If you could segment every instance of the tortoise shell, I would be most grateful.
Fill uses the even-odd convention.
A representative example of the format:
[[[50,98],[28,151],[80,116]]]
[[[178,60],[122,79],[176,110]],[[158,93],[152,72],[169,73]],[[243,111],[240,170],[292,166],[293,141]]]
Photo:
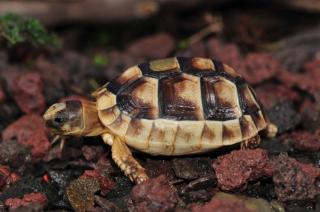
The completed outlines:
[[[227,145],[231,145],[256,136],[260,130],[265,129],[267,125],[263,111],[256,98],[252,89],[243,78],[230,67],[215,60],[200,58],[175,57],[143,63],[128,69],[119,76],[96,91],[97,105],[100,120],[113,134],[122,137],[130,147],[152,154],[171,155],[182,155],[209,151]]]

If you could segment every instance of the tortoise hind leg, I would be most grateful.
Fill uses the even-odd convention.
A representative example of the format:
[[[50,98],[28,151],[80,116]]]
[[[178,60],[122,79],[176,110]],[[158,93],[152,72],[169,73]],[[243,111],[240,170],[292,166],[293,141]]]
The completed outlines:
[[[112,135],[112,142],[108,141],[108,144],[112,144],[111,150],[112,152],[112,157],[115,162],[125,174],[127,176],[131,179],[130,180],[138,184],[143,182],[150,178],[145,174],[145,169],[134,159],[130,150],[127,146],[124,141],[122,141],[119,137],[115,136],[114,138]],[[102,136],[105,141],[105,138],[111,139],[109,135],[107,136]]]
[[[270,122],[268,124],[267,122],[266,130],[265,128],[264,133],[267,138],[271,138],[275,137],[278,131],[278,129],[276,125]]]
[[[260,137],[261,136],[257,135],[253,137],[245,140],[241,142],[241,149],[249,149],[247,148],[251,149],[256,148],[259,146],[260,142]]]

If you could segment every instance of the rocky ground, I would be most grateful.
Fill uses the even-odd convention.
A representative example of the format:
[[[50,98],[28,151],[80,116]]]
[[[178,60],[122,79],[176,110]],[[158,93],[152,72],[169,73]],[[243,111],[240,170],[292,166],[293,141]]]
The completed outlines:
[[[256,7],[243,9],[239,6],[212,10],[202,8],[176,14],[168,13],[161,14],[147,21],[111,24],[106,27],[93,26],[66,26],[53,29],[62,40],[63,47],[59,49],[34,49],[24,45],[0,48],[0,190],[0,210],[25,211],[178,211],[293,211],[320,211],[320,31],[317,15],[288,10]],[[263,138],[259,148],[251,150],[239,150],[239,145],[225,148],[203,155],[179,157],[155,157],[137,152],[133,153],[153,179],[139,185],[133,185],[112,161],[109,147],[103,144],[101,138],[70,138],[61,152],[59,145],[49,144],[54,136],[44,125],[41,116],[48,105],[68,96],[81,96],[90,97],[90,93],[128,67],[142,61],[171,56],[195,56],[219,59],[233,67],[253,86],[270,119],[280,128],[277,137],[270,139]]]

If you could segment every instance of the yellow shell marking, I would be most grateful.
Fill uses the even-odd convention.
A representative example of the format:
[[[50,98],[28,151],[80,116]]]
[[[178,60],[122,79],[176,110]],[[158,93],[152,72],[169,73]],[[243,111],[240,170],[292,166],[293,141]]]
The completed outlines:
[[[154,71],[161,71],[178,70],[179,68],[179,64],[176,58],[177,57],[172,57],[174,58],[169,58],[158,60],[154,60],[149,63],[150,65],[150,69]]]
[[[224,67],[224,71],[231,75],[233,77],[240,77],[241,75],[237,73],[234,69],[229,66],[225,64],[223,64]]]
[[[112,107],[116,105],[116,95],[110,92],[105,89],[104,92],[99,92],[97,100],[97,109],[100,110],[104,110]]]
[[[201,58],[195,57],[197,58],[192,58],[192,66],[197,69],[201,70],[205,70],[212,71],[214,69],[214,65],[211,59]]]

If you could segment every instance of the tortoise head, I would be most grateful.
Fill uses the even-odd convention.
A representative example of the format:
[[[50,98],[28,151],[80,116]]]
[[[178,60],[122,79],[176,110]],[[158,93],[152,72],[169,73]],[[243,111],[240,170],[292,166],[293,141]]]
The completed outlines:
[[[97,135],[102,133],[105,129],[100,122],[97,111],[95,102],[84,100],[71,99],[73,100],[66,100],[62,102],[51,105],[44,114],[43,117],[48,128],[49,128],[56,134],[63,135],[86,136],[92,136]]]

